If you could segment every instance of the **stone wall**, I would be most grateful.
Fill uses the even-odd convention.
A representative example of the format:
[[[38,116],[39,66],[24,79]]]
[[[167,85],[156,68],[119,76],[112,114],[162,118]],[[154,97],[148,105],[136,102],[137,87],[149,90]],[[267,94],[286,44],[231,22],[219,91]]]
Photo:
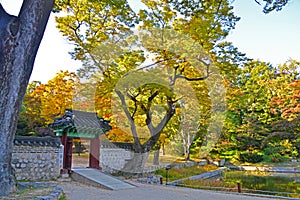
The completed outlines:
[[[100,165],[102,169],[102,171],[110,173],[118,172],[118,171],[122,170],[126,162],[132,158],[134,154],[132,150],[133,150],[133,148],[132,144],[128,143],[113,143],[102,141],[100,143]],[[167,166],[165,165],[146,165],[143,170],[143,173],[151,173],[159,169],[164,168]]]
[[[63,158],[63,147],[59,138],[45,137],[23,137],[17,136],[14,141],[14,145],[12,157],[12,164],[15,169],[16,179],[19,180],[48,180],[58,178],[60,174],[60,169],[62,168]]]
[[[131,159],[133,155],[133,152],[131,151],[132,147],[130,144],[122,143],[115,143],[105,142],[101,141],[100,146],[100,164],[102,168],[102,171],[110,173],[112,173],[122,169],[124,166],[127,160]]]

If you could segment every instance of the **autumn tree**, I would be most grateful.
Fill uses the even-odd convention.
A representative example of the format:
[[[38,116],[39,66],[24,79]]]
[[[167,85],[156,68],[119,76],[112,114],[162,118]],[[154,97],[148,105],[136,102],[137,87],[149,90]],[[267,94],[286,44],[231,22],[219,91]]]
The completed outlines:
[[[205,103],[208,90],[212,90],[212,88],[207,88],[208,82],[204,83],[198,80],[204,80],[209,77],[212,78],[215,71],[212,68],[207,70],[208,64],[202,66],[201,73],[207,74],[200,79],[201,75],[197,73],[195,69],[197,65],[189,63],[188,58],[178,56],[185,51],[185,53],[192,57],[198,57],[201,63],[201,56],[208,55],[204,52],[210,52],[209,56],[213,60],[219,71],[217,72],[223,75],[237,67],[233,65],[223,65],[217,61],[221,60],[225,61],[226,57],[229,64],[232,60],[229,55],[228,50],[232,49],[231,44],[222,42],[216,45],[216,43],[226,37],[229,32],[234,26],[238,19],[232,12],[228,2],[203,2],[201,5],[194,1],[186,2],[172,2],[171,5],[164,2],[145,1],[145,4],[151,9],[139,11],[143,21],[143,26],[146,30],[150,27],[168,27],[157,33],[151,33],[144,38],[151,38],[150,35],[154,38],[159,38],[163,48],[158,48],[154,44],[158,43],[159,39],[155,41],[149,40],[142,46],[146,46],[148,50],[156,55],[156,61],[166,61],[162,63],[167,67],[171,74],[174,73],[174,77],[173,82],[178,82],[177,76],[186,79],[196,92],[200,104],[204,109],[200,112],[206,113],[205,109],[209,109],[211,105],[209,103]],[[184,35],[188,35],[200,45],[202,50],[202,54],[198,51],[193,52],[192,47],[183,42],[179,43],[176,41],[184,41],[184,39],[179,37],[174,36],[172,39],[168,40],[168,28],[173,27]],[[165,50],[169,47],[175,49],[184,49],[177,55],[171,51]],[[182,141],[188,141],[188,137],[189,133],[183,133]],[[185,17],[178,18],[176,13],[174,17],[174,11],[179,12]],[[190,141],[185,143],[187,148],[193,141],[193,137],[190,137]],[[202,120],[209,115],[202,115]],[[217,81],[211,85],[218,86]],[[203,123],[200,126],[204,127],[207,125]],[[214,80],[219,80],[215,76]],[[169,8],[175,7],[173,10]],[[192,12],[192,17],[190,16]],[[204,143],[209,144],[209,142]]]
[[[57,73],[55,77],[49,80],[46,84],[42,84],[35,89],[40,90],[42,95],[40,98],[41,100],[41,117],[45,120],[46,124],[53,122],[53,119],[64,114],[66,109],[71,109],[73,104],[73,99],[76,89],[79,80],[75,74],[76,73],[66,71],[62,71]]]
[[[16,134],[19,135],[19,134],[24,135],[30,134],[34,132],[36,127],[43,127],[45,124],[45,120],[42,118],[41,113],[41,107],[42,109],[41,100],[43,93],[43,91],[39,89],[40,84],[42,83],[38,81],[34,81],[28,84],[25,96],[23,101],[24,111],[19,113],[18,122],[18,126]]]
[[[132,11],[126,1],[98,3],[99,2],[89,2],[71,1],[68,5],[61,8],[69,11],[67,15],[57,19],[61,32],[77,46],[73,52],[74,58],[82,60],[86,66],[79,72],[87,77],[97,78],[100,86],[108,89],[99,91],[105,98],[100,102],[105,102],[114,90],[125,115],[134,140],[135,150],[136,155],[133,159],[139,159],[140,154],[147,153],[156,144],[163,129],[175,113],[178,106],[178,99],[173,91],[179,78],[194,82],[206,80],[214,70],[207,53],[213,49],[216,42],[224,38],[234,26],[238,18],[234,16],[228,1],[217,2],[217,1],[201,3],[192,1],[190,6],[185,2],[179,3],[175,1],[166,2],[162,1],[143,1],[147,9],[141,11],[137,14]],[[162,88],[161,83],[153,83],[153,68],[161,68],[165,76],[159,75],[164,82]],[[142,137],[137,135],[141,133],[136,129],[136,125],[145,126],[148,130],[150,137],[143,142],[139,141]],[[131,28],[133,20],[139,20],[141,30],[139,35],[134,35]],[[164,108],[162,117],[155,118],[153,107],[156,104]],[[154,55],[151,64],[142,66],[138,71],[133,72],[150,54]],[[143,161],[133,161],[125,167],[129,171]],[[134,83],[142,77],[145,85],[134,88]],[[117,11],[118,13],[117,21],[111,21]],[[128,82],[120,84],[122,78]],[[140,45],[145,49],[137,50]],[[130,75],[131,81],[125,78]],[[151,84],[146,83],[147,79]],[[181,16],[176,15],[181,12]],[[189,40],[185,43],[181,41]],[[196,42],[196,46],[191,45]],[[100,74],[95,74],[98,70]]]
[[[278,79],[282,80],[277,83],[277,90],[275,91],[277,95],[272,98],[270,103],[271,105],[271,113],[279,115],[283,119],[291,121],[299,117],[300,111],[299,103],[300,99],[299,94],[300,90],[299,71],[298,73],[299,63],[295,60],[291,60],[281,65],[281,66],[277,73]]]
[[[224,133],[222,137],[223,143],[222,145],[218,145],[219,153],[229,154],[229,152],[239,151],[258,152],[263,153],[265,148],[266,148],[267,138],[275,138],[276,133],[289,132],[278,129],[276,132],[276,127],[279,127],[278,122],[282,121],[281,108],[286,111],[287,104],[284,104],[285,101],[289,103],[289,100],[283,100],[292,93],[292,88],[289,86],[293,81],[294,83],[298,73],[296,69],[297,65],[295,61],[290,64],[287,64],[275,66],[267,63],[255,61],[249,61],[243,65],[238,76],[236,85],[231,83],[228,92],[228,102],[227,119],[225,125]],[[268,143],[269,147],[275,144]]]
[[[45,84],[35,81],[29,84],[27,89],[23,103],[24,108],[25,108],[24,112],[21,112],[19,118],[21,119],[25,118],[27,129],[17,130],[23,132],[25,131],[34,133],[38,134],[40,128],[45,128],[55,117],[60,116],[64,114],[66,109],[72,109],[74,104],[74,98],[79,81],[77,77],[74,73],[66,71],[61,71],[57,73],[55,77],[51,79]],[[19,124],[24,123],[21,121],[19,121]]]
[[[295,157],[300,155],[299,125],[300,116],[299,118],[300,111],[299,106],[300,99],[299,96],[300,87],[299,86],[299,74],[298,70],[299,66],[299,61],[291,60],[280,66],[280,70],[277,71],[277,76],[280,81],[277,81],[276,95],[271,99],[270,106],[271,113],[278,116],[278,120],[272,123],[271,129],[271,133],[264,141],[264,148],[272,149],[274,153],[278,153],[282,155],[280,156],[286,155]]]
[[[255,61],[251,61],[246,63],[241,71],[241,75],[239,81],[239,89],[236,90],[240,95],[233,100],[235,112],[231,112],[231,116],[236,118],[231,118],[231,122],[236,124],[235,131],[231,134],[234,135],[234,139],[237,146],[236,147],[239,151],[256,152],[262,149],[261,144],[265,137],[267,137],[270,132],[269,128],[272,122],[276,120],[270,110],[270,101],[275,94],[273,93],[274,89],[273,81],[276,79],[275,74],[275,68],[271,64]],[[239,121],[232,121],[237,120]]]

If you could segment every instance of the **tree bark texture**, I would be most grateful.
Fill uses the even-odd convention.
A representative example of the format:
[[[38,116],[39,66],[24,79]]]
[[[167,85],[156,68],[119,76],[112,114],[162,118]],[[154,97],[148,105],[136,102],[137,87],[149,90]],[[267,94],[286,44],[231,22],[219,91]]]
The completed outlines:
[[[18,115],[30,76],[32,71],[35,58],[41,41],[43,36],[48,19],[54,4],[54,0],[24,0],[20,12],[18,16],[14,16],[7,14],[0,2],[0,139],[0,196],[8,195],[15,188],[14,171],[11,165],[11,161],[14,135],[16,130],[17,120]]]
[[[159,165],[159,157],[160,149],[158,149],[154,151],[153,164],[154,165]]]
[[[195,133],[191,133],[189,128],[185,128],[187,129],[184,131],[182,130],[180,134],[181,139],[182,139],[184,151],[184,159],[187,161],[191,160],[190,159],[190,149],[192,144],[195,137]]]
[[[125,164],[122,170],[124,172],[132,174],[143,173],[144,171],[144,166],[148,158],[150,152],[147,152],[143,153],[133,153],[133,155],[132,159],[128,160]]]
[[[139,139],[133,115],[132,117],[129,111],[127,103],[126,102],[125,97],[121,91],[116,90],[116,92],[121,101],[123,110],[125,112],[126,116],[130,123],[131,131],[132,135],[134,139],[133,150],[134,155],[132,159],[128,160],[127,161],[122,171],[132,173],[143,173],[144,164],[146,162],[150,152],[159,139],[160,136],[163,129],[175,113],[175,107],[174,102],[170,97],[167,102],[169,108],[167,112],[164,117],[157,126],[153,126],[151,111],[144,106],[144,111],[146,115],[146,120],[147,126],[151,137],[144,143],[142,145]],[[158,93],[154,93],[148,99],[148,104],[150,104],[153,99]]]

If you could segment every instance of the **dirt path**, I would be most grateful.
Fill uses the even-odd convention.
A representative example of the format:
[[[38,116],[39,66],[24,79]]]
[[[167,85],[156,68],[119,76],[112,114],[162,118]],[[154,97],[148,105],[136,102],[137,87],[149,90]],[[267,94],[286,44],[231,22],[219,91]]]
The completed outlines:
[[[266,198],[246,196],[242,196],[238,194],[231,194],[219,192],[200,190],[168,186],[149,185],[132,182],[138,187],[134,189],[130,189],[115,191],[105,190],[100,188],[88,186],[75,182],[64,182],[60,184],[62,186],[68,200],[80,200],[84,199],[89,200],[96,200],[100,199],[111,200],[141,200],[139,199],[148,200],[217,200],[241,200],[239,199],[248,200],[266,200],[271,198]]]

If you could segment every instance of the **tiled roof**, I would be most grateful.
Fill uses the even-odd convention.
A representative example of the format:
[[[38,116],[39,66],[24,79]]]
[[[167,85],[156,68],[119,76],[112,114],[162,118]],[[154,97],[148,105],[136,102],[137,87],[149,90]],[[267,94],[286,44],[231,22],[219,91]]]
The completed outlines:
[[[65,115],[62,116],[58,118],[54,118],[54,122],[50,124],[49,123],[49,127],[53,128],[65,126],[74,126],[74,122],[73,118],[74,118],[72,110],[66,110],[66,111]]]
[[[85,112],[81,111],[73,110],[73,114],[74,116],[73,121],[74,119],[74,125],[77,127],[84,127],[95,128],[99,128],[105,126],[103,123],[105,123],[104,119],[98,117],[97,114],[98,113],[89,112]],[[107,122],[108,124],[108,121]]]
[[[47,146],[54,147],[58,147],[61,145],[61,141],[59,138],[53,137],[47,136],[49,137],[43,137],[25,136],[16,136],[14,140],[14,145],[17,146],[40,146],[42,147]]]
[[[109,121],[105,120],[104,119],[97,116],[97,113],[93,112],[87,112],[75,110],[66,110],[66,113],[62,117],[54,119],[54,122],[49,125],[51,128],[56,129],[62,127],[72,126],[76,128],[77,132],[94,134],[98,132],[99,133],[104,133],[108,131],[112,128],[109,124]]]

